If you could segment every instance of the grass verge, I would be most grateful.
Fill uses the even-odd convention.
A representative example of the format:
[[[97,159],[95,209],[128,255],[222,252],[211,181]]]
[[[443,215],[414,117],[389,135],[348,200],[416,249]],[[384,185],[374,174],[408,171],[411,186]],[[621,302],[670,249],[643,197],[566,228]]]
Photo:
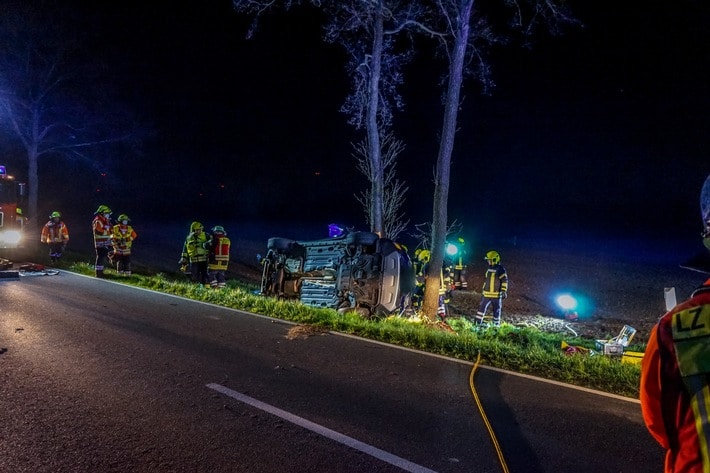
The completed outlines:
[[[130,278],[120,277],[113,270],[106,270],[107,278],[119,282],[298,323],[349,334],[473,362],[480,352],[482,363],[489,366],[532,375],[638,399],[640,372],[639,365],[620,362],[618,357],[582,354],[567,355],[562,349],[562,343],[587,348],[594,348],[594,340],[547,333],[533,327],[516,327],[505,323],[499,328],[480,328],[463,319],[451,319],[450,329],[443,330],[441,324],[431,324],[419,319],[392,317],[380,319],[364,319],[353,313],[340,314],[334,310],[313,308],[296,302],[278,300],[255,294],[256,286],[230,279],[226,288],[217,290],[190,283],[184,276],[159,273],[147,275],[134,273]],[[77,262],[65,265],[66,270],[93,276],[94,270],[91,264]],[[641,352],[643,347],[630,347]]]

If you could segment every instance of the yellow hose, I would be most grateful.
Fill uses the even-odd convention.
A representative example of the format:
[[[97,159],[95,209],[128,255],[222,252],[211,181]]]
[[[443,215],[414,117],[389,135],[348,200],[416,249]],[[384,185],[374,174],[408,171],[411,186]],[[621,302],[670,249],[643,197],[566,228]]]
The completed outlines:
[[[469,385],[480,414],[486,427],[495,449],[501,466],[504,473],[510,473],[501,448],[491,425],[486,415],[479,397],[474,384],[474,376],[479,364],[481,356],[479,352],[475,363],[469,375]]]

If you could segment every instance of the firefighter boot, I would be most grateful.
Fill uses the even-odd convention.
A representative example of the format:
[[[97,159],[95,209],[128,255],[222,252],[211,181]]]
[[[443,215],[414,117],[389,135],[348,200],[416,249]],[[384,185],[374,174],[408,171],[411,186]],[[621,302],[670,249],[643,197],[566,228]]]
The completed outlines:
[[[104,270],[102,269],[96,269],[95,274],[97,278],[104,278]]]

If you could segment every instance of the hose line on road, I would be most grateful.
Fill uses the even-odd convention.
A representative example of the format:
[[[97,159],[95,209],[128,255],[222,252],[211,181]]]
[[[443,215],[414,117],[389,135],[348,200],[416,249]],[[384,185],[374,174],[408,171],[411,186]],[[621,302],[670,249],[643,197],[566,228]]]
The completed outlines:
[[[473,366],[469,376],[469,385],[480,414],[487,429],[497,454],[501,466],[504,473],[510,473],[502,451],[493,429],[486,415],[479,397],[474,384],[474,376],[479,364],[481,356],[479,351],[475,364]]]

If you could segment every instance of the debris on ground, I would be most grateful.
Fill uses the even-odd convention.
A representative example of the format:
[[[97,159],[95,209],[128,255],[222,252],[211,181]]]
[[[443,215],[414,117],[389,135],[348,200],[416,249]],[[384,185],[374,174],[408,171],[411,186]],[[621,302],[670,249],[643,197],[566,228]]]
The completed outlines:
[[[328,331],[325,329],[311,325],[296,325],[287,332],[286,338],[290,340],[299,339],[306,339],[312,336],[319,335],[325,335]]]
[[[27,263],[19,266],[19,276],[40,276],[55,275],[59,274],[59,270],[47,268],[44,265],[32,263]]]

